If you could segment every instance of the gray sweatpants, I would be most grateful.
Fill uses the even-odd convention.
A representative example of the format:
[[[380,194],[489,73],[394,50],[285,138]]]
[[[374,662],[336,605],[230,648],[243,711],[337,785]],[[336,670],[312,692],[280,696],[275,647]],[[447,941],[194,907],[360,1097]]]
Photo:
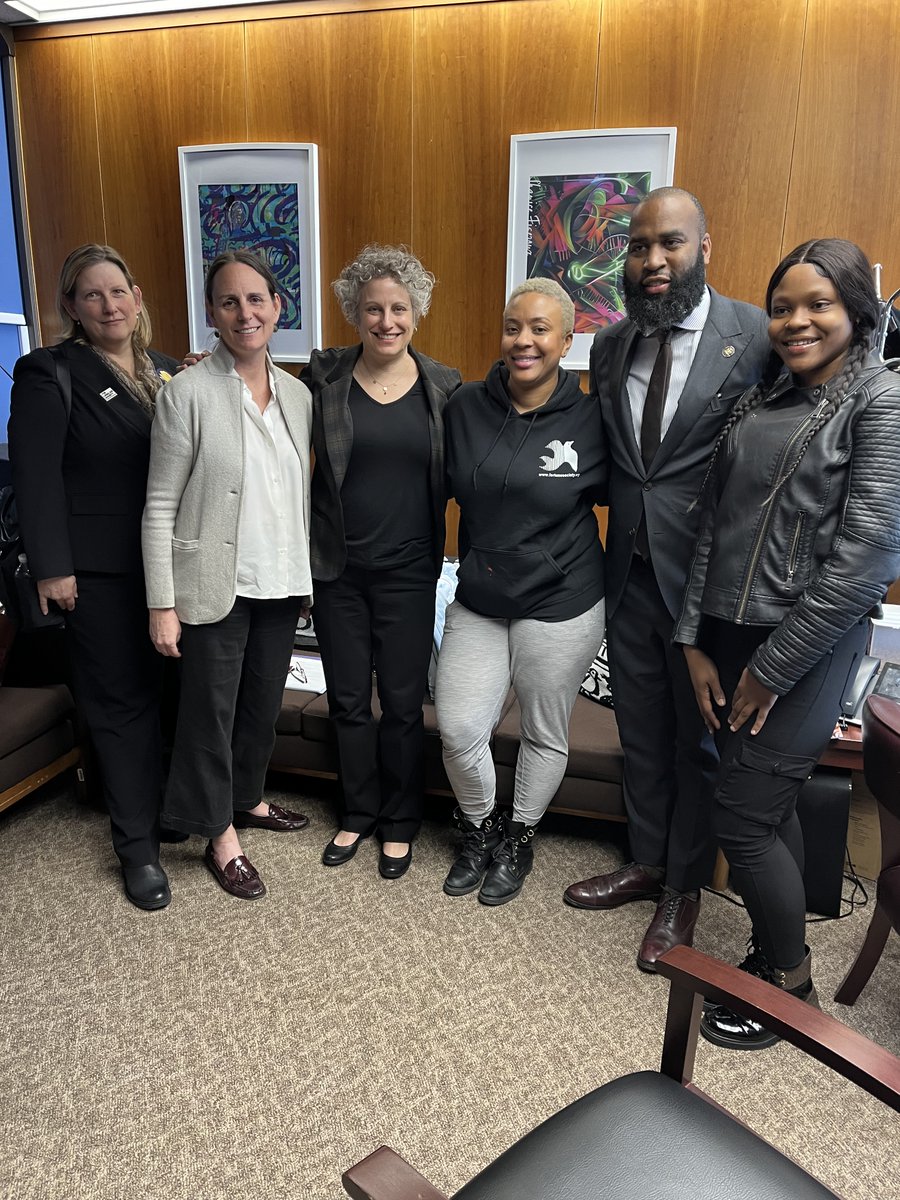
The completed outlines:
[[[527,619],[504,620],[479,616],[455,601],[448,608],[438,663],[435,703],[446,772],[461,810],[472,823],[480,823],[495,807],[496,777],[489,742],[511,685],[521,708],[521,732],[515,779],[513,819],[533,826],[540,820],[564,777],[568,756],[568,725],[578,689],[604,637],[605,607],[603,599],[582,615],[559,623]]]

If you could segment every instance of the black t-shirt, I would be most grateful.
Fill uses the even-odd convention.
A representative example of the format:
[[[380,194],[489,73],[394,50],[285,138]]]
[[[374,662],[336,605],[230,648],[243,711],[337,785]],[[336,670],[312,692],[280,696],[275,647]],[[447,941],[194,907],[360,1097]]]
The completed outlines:
[[[341,494],[349,564],[376,569],[403,565],[431,552],[432,526],[429,474],[431,450],[428,403],[420,379],[398,400],[384,405],[372,399],[354,379],[349,394],[349,406],[353,427],[353,447]]]

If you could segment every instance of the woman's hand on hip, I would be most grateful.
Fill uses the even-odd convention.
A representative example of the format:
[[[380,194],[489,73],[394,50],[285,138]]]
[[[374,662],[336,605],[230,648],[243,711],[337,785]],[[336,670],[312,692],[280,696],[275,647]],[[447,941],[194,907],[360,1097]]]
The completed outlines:
[[[755,736],[763,727],[768,715],[778,698],[777,694],[764,686],[746,667],[742,673],[732,700],[732,707],[728,719],[729,729],[735,733],[756,713],[750,733]]]
[[[715,664],[711,658],[695,646],[683,646],[684,653],[695,695],[703,720],[710,733],[714,733],[720,729],[720,722],[713,708],[713,703],[721,708],[726,702]]]
[[[73,611],[78,595],[76,578],[73,574],[65,577],[53,577],[37,581],[37,589],[41,610],[44,615],[48,615],[48,602],[53,600],[62,610]]]
[[[164,656],[177,658],[181,656],[178,646],[181,634],[181,624],[175,610],[171,609],[149,609],[149,617],[150,637],[156,650]]]

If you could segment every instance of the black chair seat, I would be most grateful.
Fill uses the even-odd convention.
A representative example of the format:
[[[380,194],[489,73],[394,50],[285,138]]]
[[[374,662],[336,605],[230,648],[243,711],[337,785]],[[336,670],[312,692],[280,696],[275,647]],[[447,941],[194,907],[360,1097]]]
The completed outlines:
[[[649,1071],[618,1078],[576,1101],[524,1137],[453,1196],[453,1200],[834,1200],[835,1194],[733,1118],[664,1075]]]

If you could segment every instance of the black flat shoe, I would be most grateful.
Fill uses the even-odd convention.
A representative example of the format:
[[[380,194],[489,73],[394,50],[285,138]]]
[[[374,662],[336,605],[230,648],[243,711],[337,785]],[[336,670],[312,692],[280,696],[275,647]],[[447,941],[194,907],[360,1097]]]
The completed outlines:
[[[412,861],[412,845],[410,844],[407,853],[401,857],[388,856],[382,849],[380,854],[378,867],[380,876],[385,879],[398,879],[406,873]]]
[[[337,845],[333,838],[326,846],[322,855],[322,863],[327,866],[337,866],[348,862],[356,853],[362,839],[358,838],[352,844],[345,846]]]
[[[139,867],[122,867],[125,894],[133,905],[145,910],[157,910],[165,907],[171,902],[171,894],[166,874],[158,862]]]

